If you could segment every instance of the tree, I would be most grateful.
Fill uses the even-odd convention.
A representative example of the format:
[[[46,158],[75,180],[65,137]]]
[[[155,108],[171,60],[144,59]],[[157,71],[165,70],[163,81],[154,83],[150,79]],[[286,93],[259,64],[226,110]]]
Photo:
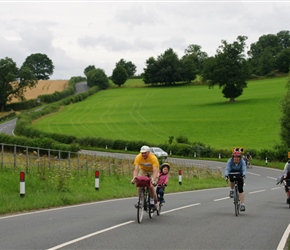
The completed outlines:
[[[128,76],[127,72],[125,68],[121,66],[116,66],[116,67],[113,71],[112,78],[112,82],[113,80],[114,84],[118,85],[119,87],[125,83],[128,77]]]
[[[280,135],[282,140],[289,149],[290,147],[290,75],[289,73],[288,81],[286,85],[286,92],[281,102],[281,106],[282,116],[280,120],[281,128],[281,130]]]
[[[52,61],[44,54],[36,53],[38,54],[32,54],[26,58],[25,63],[24,61],[23,66],[28,67],[34,74],[38,80],[48,80],[50,75],[52,75],[54,70],[54,66]]]
[[[185,48],[185,54],[186,56],[191,55],[194,59],[196,67],[200,73],[201,69],[202,71],[203,65],[204,60],[208,58],[208,56],[206,52],[201,51],[202,47],[200,45],[192,44],[188,46],[186,50]]]
[[[128,77],[129,78],[135,75],[136,71],[136,67],[131,61],[127,62],[123,59],[120,60],[120,61],[116,63],[116,67],[121,66],[126,70]]]
[[[89,87],[98,86],[101,88],[99,89],[107,89],[109,86],[109,82],[108,78],[105,73],[103,69],[99,69],[99,68],[97,69],[93,69],[87,72],[87,83]]]
[[[269,34],[261,36],[256,43],[251,43],[250,49],[248,53],[249,57],[249,63],[252,74],[261,75],[266,75],[271,73],[276,70],[280,70],[282,63],[281,61],[277,61],[278,56],[284,57],[287,52],[283,53],[284,50],[288,50],[290,47],[290,35],[289,31],[281,31],[276,34]],[[284,72],[285,68],[286,67],[282,66]],[[286,58],[288,63],[289,58]]]
[[[18,69],[15,62],[10,58],[6,57],[5,59],[0,59],[0,90],[1,88],[0,97],[0,103],[1,111],[4,112],[4,108],[5,104],[13,99],[11,98],[16,98],[20,100],[25,100],[24,94],[27,88],[32,89],[37,84],[37,80],[35,76],[31,70],[27,66],[22,66],[21,69]]]
[[[203,76],[204,80],[208,80],[211,86],[218,85],[222,88],[222,92],[225,98],[230,98],[230,102],[234,102],[238,96],[242,95],[243,89],[247,86],[246,79],[248,79],[249,75],[248,67],[244,52],[245,48],[245,42],[247,38],[246,36],[238,36],[236,41],[232,44],[228,44],[225,40],[222,40],[222,44],[217,50],[217,54],[213,57],[206,60],[204,64]]]
[[[285,49],[284,49],[279,53],[277,54],[276,59],[276,64],[277,70],[283,73],[287,73],[289,72],[290,62],[290,47]]]
[[[152,57],[147,60],[146,62],[147,68],[144,69],[143,80],[145,84],[156,84],[160,83],[166,85],[170,85],[183,80],[182,75],[183,71],[181,62],[178,57],[176,53],[173,51],[174,50],[170,48],[167,50],[162,54],[158,56],[156,60]]]
[[[199,66],[197,62],[197,58],[195,54],[187,54],[189,55],[184,55],[181,60],[182,70],[182,74],[181,72],[182,78],[183,80],[189,83],[196,78],[196,74],[197,75],[199,71],[198,68]]]
[[[88,71],[89,72],[91,70],[95,70],[96,69],[94,65],[90,65],[88,66],[84,69],[84,73],[87,78]]]

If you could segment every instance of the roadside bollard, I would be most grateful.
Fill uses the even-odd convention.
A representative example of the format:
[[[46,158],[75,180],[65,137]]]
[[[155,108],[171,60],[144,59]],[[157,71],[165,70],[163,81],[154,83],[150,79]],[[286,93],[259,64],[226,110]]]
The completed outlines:
[[[266,166],[268,162],[267,156],[265,160]]]
[[[25,195],[25,174],[24,172],[20,172],[20,197],[24,197]]]
[[[179,170],[179,183],[181,186],[182,182],[182,170]]]
[[[99,173],[98,169],[95,173],[95,189],[98,190],[99,190]]]

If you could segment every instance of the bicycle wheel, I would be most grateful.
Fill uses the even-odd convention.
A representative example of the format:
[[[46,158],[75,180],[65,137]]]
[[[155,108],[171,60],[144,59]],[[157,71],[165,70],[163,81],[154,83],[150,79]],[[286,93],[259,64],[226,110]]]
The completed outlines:
[[[144,200],[144,191],[142,188],[139,193],[138,205],[137,210],[137,219],[138,223],[141,223],[143,218],[144,210],[145,203]]]
[[[234,203],[235,211],[235,215],[238,216],[239,212],[238,198],[239,200],[237,191],[235,188],[234,193]]]
[[[163,204],[159,202],[158,207],[157,215],[159,216],[161,212],[161,207],[162,209]]]
[[[147,203],[149,207],[148,210],[149,208],[149,217],[152,218],[153,217],[155,209],[153,210],[152,208],[151,210],[150,198],[150,194],[148,188],[147,190],[147,197],[146,195],[147,199],[146,198],[147,202]]]

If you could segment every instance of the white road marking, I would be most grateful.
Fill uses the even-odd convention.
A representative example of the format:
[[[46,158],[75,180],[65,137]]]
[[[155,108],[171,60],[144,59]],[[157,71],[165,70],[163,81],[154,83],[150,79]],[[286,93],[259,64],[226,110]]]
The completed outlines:
[[[219,201],[229,199],[231,197],[226,197],[222,198],[216,199],[213,201]]]
[[[258,176],[260,176],[262,175],[250,172],[247,172],[247,174]]]
[[[258,191],[249,192],[249,194],[253,194],[263,192],[267,191],[265,190],[256,190]]]
[[[61,244],[48,249],[46,250],[56,250],[61,248],[72,244],[83,240],[99,234],[112,230],[116,228],[130,224],[136,221],[132,220],[132,221],[128,221],[124,223],[119,224],[96,232],[83,236],[67,242]],[[174,209],[173,209],[166,211],[160,213],[163,214],[164,214],[187,208],[199,205],[202,203],[195,203],[197,204],[193,204],[181,207]]]
[[[277,248],[277,250],[283,250],[285,246],[289,236],[290,232],[290,224],[289,224],[283,235]]]
[[[95,232],[84,236],[64,243],[48,249],[46,250],[54,250],[59,249],[61,248],[77,242],[88,238],[102,233],[105,232],[112,230],[119,227],[124,226],[131,223],[136,222],[132,220],[133,221],[130,221],[113,226],[102,230],[98,231]]]
[[[200,203],[195,203],[197,204],[193,204],[181,207],[169,210],[162,212],[160,213],[163,214],[164,214],[172,212],[183,209],[195,206],[202,204]]]
[[[276,180],[278,179],[273,177],[267,176],[267,178],[275,180]]]

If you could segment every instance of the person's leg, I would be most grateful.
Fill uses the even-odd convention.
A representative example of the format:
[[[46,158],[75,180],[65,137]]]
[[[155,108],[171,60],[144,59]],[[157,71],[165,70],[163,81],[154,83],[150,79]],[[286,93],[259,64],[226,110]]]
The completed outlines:
[[[241,178],[238,182],[238,188],[240,195],[240,197],[241,211],[245,211],[245,194],[243,189],[244,185],[244,180],[242,179]]]
[[[158,192],[160,196],[160,202],[163,203],[164,201],[164,188],[159,188],[159,192]]]

